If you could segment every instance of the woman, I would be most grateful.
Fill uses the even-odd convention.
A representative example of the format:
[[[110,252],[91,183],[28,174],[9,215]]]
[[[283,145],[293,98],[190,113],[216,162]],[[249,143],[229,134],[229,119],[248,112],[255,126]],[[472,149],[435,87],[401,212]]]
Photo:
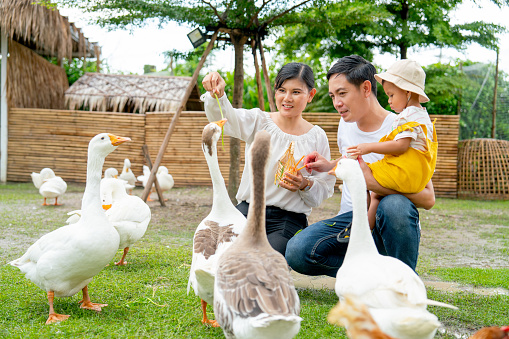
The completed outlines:
[[[212,121],[221,120],[221,113],[215,95],[218,97],[224,116],[228,121],[224,127],[224,134],[246,141],[245,156],[246,161],[240,185],[236,197],[239,202],[237,208],[247,217],[251,189],[249,149],[256,133],[260,130],[267,130],[271,136],[271,154],[266,185],[266,228],[268,239],[273,248],[284,255],[288,240],[296,233],[307,226],[307,217],[311,212],[312,208],[320,205],[322,201],[332,196],[335,178],[324,173],[314,172],[310,175],[303,169],[294,174],[286,172],[282,180],[275,183],[274,178],[280,160],[293,141],[294,147],[294,156],[296,161],[314,150],[330,160],[330,151],[327,137],[323,129],[310,123],[303,119],[302,112],[311,101],[316,93],[313,73],[310,67],[302,63],[289,63],[282,67],[275,79],[275,98],[278,111],[269,113],[258,109],[234,109],[225,94],[225,80],[216,72],[209,73],[202,81],[204,89],[209,92],[202,95],[208,120]]]

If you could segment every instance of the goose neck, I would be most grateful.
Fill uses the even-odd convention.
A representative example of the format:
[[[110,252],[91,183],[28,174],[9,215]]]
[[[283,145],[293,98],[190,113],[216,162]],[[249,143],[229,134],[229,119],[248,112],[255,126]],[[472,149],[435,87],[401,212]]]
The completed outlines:
[[[219,168],[217,153],[214,145],[212,155],[206,154],[206,159],[209,169],[211,177],[213,190],[213,199],[212,210],[221,213],[221,211],[227,209],[227,206],[231,206],[231,202],[226,187],[224,179]]]
[[[346,256],[352,255],[358,253],[378,253],[378,251],[375,244],[370,230],[367,213],[367,192],[365,182],[363,178],[359,178],[357,180],[347,183],[349,189],[351,193],[353,210],[352,215],[351,237],[350,238]]]
[[[101,174],[105,159],[99,155],[89,152],[88,156],[87,167],[87,177],[85,189],[82,201],[82,218],[87,216],[87,214],[98,213],[98,212],[102,213],[101,201],[100,196],[100,190]]]

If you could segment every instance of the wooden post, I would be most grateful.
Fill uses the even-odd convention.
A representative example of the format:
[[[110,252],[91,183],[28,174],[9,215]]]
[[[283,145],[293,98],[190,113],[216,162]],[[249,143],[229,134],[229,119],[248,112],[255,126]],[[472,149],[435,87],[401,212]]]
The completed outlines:
[[[154,183],[159,199],[160,202],[163,207],[167,206],[166,205],[164,201],[163,193],[161,189],[157,180],[157,177],[154,177]],[[148,166],[152,171],[153,166],[148,149],[148,147],[146,144],[142,146],[142,149]]]
[[[0,181],[5,183],[7,180],[7,161],[8,157],[7,153],[8,133],[8,110],[6,90],[8,54],[8,39],[4,32],[0,32],[0,54],[2,57],[0,75],[0,123],[1,127],[0,134]]]
[[[141,198],[146,202],[153,182],[154,182],[156,172],[161,162],[166,149],[179,117],[197,81],[198,76],[201,69],[208,55],[213,47],[218,34],[218,30],[216,30],[212,36],[210,41],[195,70],[178,109],[173,117],[166,134],[152,169],[145,188],[142,194]]]
[[[260,71],[258,62],[257,57],[256,41],[253,39],[251,40],[253,59],[254,59],[255,73],[256,80],[257,86],[257,91],[258,97],[259,107],[263,112],[265,109],[265,105],[264,101],[263,88],[262,84]]]
[[[492,127],[491,136],[494,140],[496,136],[496,114],[497,94],[498,81],[499,59],[499,48],[497,47],[496,53],[497,51],[496,66],[495,75],[494,94],[493,98],[492,119]]]
[[[260,39],[259,43],[260,57],[261,60],[264,77],[267,90],[267,94],[271,112],[276,112],[277,109],[274,100],[274,93],[273,93],[268,72],[266,65],[264,54],[263,47]]]
[[[101,48],[96,44],[94,44],[94,50],[96,58],[96,71],[97,73],[101,73],[101,58],[100,60]]]

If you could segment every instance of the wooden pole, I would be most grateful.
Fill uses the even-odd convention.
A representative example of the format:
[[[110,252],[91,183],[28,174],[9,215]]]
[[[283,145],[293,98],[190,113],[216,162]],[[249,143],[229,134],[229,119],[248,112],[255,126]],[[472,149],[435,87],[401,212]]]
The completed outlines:
[[[157,177],[154,177],[154,183],[159,199],[161,206],[165,207],[166,205],[164,201],[163,193],[161,189],[157,180]],[[142,149],[148,166],[152,171],[153,166],[148,149],[148,147],[146,144],[142,146]]]
[[[271,113],[272,112],[276,112],[277,109],[274,100],[274,93],[273,93],[268,72],[266,65],[263,47],[260,39],[258,43],[259,44],[260,56],[264,77],[267,90],[267,94]]]
[[[265,105],[264,100],[263,89],[260,71],[257,56],[256,42],[253,38],[251,41],[253,58],[254,60],[255,74],[257,86],[257,91],[258,97],[259,107],[263,112],[265,109]]]
[[[142,194],[141,198],[146,202],[152,185],[154,181],[157,170],[161,162],[166,149],[179,117],[185,105],[188,100],[193,89],[196,84],[198,78],[199,72],[203,66],[206,59],[213,47],[218,34],[218,30],[216,30],[212,36],[210,41],[195,70],[178,109],[173,117],[166,134],[152,169],[145,188]]]
[[[496,135],[496,114],[497,94],[498,81],[499,59],[499,49],[497,46],[497,51],[496,66],[495,75],[494,94],[493,99],[492,120],[492,127],[491,136],[494,140],[495,139]]]
[[[8,141],[8,110],[6,90],[7,79],[8,47],[8,39],[6,34],[2,31],[0,33],[0,52],[2,59],[0,73],[0,138],[0,182],[6,183],[7,179],[7,172],[8,156],[7,151],[8,149],[7,145]]]

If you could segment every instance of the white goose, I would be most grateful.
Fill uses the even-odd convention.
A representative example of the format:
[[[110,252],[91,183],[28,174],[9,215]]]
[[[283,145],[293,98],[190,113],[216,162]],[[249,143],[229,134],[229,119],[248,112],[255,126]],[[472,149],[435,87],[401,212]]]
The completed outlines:
[[[103,200],[102,204],[106,211],[106,215],[108,219],[119,233],[120,237],[119,249],[123,249],[123,255],[119,262],[114,265],[123,265],[127,264],[125,258],[131,246],[140,239],[142,238],[146,231],[151,218],[151,211],[148,205],[139,197],[128,195],[122,182],[116,179],[103,179],[101,182],[101,196]]]
[[[238,238],[223,254],[219,259],[219,264],[216,276],[214,291],[214,310],[217,319],[222,328],[226,338],[270,338],[279,339],[292,338],[299,332],[301,319],[299,315],[300,309],[300,302],[285,258],[271,247],[266,236],[265,223],[265,185],[267,165],[270,151],[270,135],[265,131],[260,131],[256,135],[250,150],[251,154],[252,176],[251,194],[252,200],[250,204],[246,228]]]
[[[34,185],[39,189],[39,193],[43,196],[44,199],[43,206],[47,206],[46,199],[49,198],[54,198],[55,200],[54,206],[61,205],[57,203],[58,197],[63,195],[67,189],[67,185],[65,181],[60,177],[56,176],[53,170],[49,168],[43,168],[40,173],[33,172],[31,175]]]
[[[106,133],[101,133],[91,139],[88,149],[87,178],[85,190],[82,201],[81,216],[80,220],[76,223],[61,227],[43,236],[32,245],[23,256],[9,263],[19,268],[28,279],[47,292],[49,307],[49,316],[45,324],[65,320],[70,316],[55,313],[53,307],[54,297],[66,297],[71,296],[82,290],[83,298],[80,303],[82,308],[100,311],[105,304],[91,303],[88,291],[87,283],[107,265],[117,252],[119,243],[119,235],[115,229],[108,220],[101,206],[100,191],[101,172],[106,156],[113,151],[122,143],[131,139],[116,136]]]
[[[350,239],[344,261],[337,273],[335,288],[336,293],[342,301],[344,294],[352,294],[358,297],[362,303],[366,305],[374,319],[384,333],[402,339],[423,339],[432,338],[440,324],[436,316],[426,310],[427,305],[434,305],[454,308],[456,307],[428,299],[424,283],[410,267],[396,258],[380,255],[377,250],[369,228],[367,214],[366,185],[362,171],[357,161],[345,158],[340,160],[334,171],[337,177],[347,183],[352,196],[353,216]]]
[[[126,158],[124,161],[124,166],[122,172],[119,176],[120,179],[127,181],[128,184],[134,187],[137,180],[135,175],[134,174],[131,169],[131,164],[130,160]],[[132,194],[132,187],[129,191],[129,194]]]
[[[228,195],[224,180],[220,171],[217,155],[217,142],[221,134],[221,128],[227,120],[222,120],[205,125],[202,136],[202,149],[208,165],[213,185],[213,199],[211,211],[198,226],[193,238],[193,255],[188,286],[188,294],[191,286],[200,299],[203,313],[202,323],[218,327],[217,321],[208,319],[206,312],[207,303],[213,305],[215,274],[219,257],[233,242],[245,227],[246,219],[242,213],[235,208]]]

